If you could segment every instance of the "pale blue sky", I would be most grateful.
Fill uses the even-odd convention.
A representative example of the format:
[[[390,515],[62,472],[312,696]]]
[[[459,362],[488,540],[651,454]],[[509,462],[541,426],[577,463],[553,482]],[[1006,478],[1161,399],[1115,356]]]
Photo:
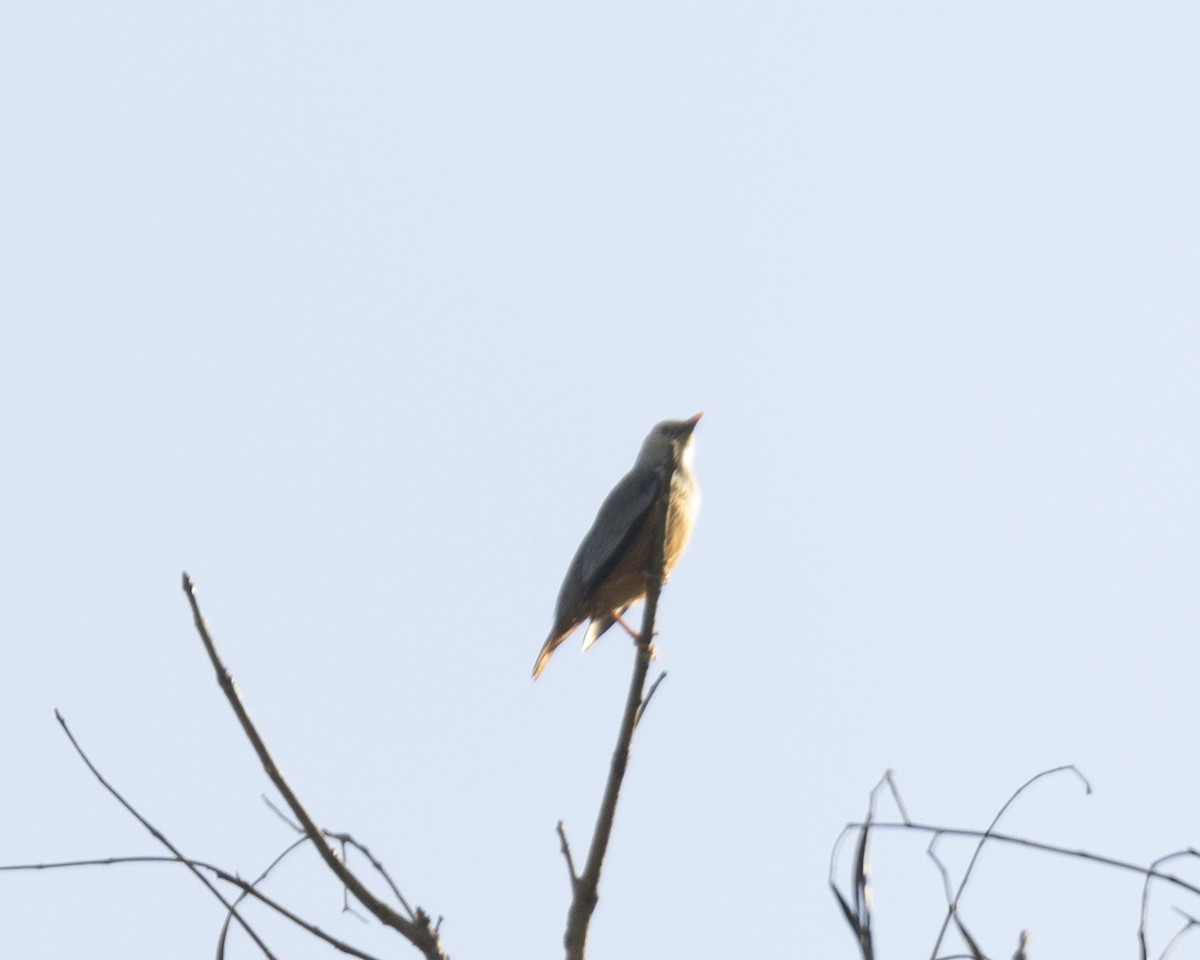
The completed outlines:
[[[388,863],[409,898],[440,915],[455,959],[557,956],[569,893],[553,824],[584,845],[598,801],[632,659],[615,631],[584,658],[570,641],[535,686],[529,679],[565,566],[598,506],[656,420],[707,411],[696,436],[701,522],[660,608],[662,687],[639,735],[592,930],[593,958],[856,957],[825,880],[829,848],[885,769],[894,768],[915,818],[982,828],[1016,785],[1043,768],[1075,761],[1095,785],[1088,798],[1068,779],[1044,784],[1013,813],[1010,830],[1141,861],[1200,841],[1195,755],[1200,490],[1200,13],[1189,5],[1019,3],[675,4],[134,4],[8,3],[0,23],[0,430],[0,608],[6,668],[0,673],[0,863],[157,851],[76,761],[51,716],[57,706],[107,775],[187,853],[254,875],[291,837],[257,797],[268,788],[219,693],[191,627],[178,575],[190,571],[227,662],[284,769],[325,826],[352,831]],[[0,925],[14,957],[209,958],[222,916],[195,880],[169,867],[97,870],[0,878]],[[1136,957],[1137,879],[991,849],[962,907],[984,948],[1008,957],[1027,926],[1038,959]],[[927,958],[940,921],[940,882],[917,840],[894,837],[876,847],[881,956]],[[337,911],[341,893],[308,853],[272,882],[325,928],[394,957],[414,952]],[[268,922],[263,928],[285,956],[317,955]],[[1163,897],[1154,942],[1162,949],[1175,919]]]

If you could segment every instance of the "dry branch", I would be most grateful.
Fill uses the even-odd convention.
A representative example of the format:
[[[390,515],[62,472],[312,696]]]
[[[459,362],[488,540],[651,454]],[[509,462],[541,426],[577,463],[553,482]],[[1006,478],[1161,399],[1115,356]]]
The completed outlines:
[[[337,855],[316,823],[286,780],[251,720],[231,675],[219,655],[200,609],[192,580],[185,572],[181,581],[192,611],[196,628],[216,673],[217,681],[270,779],[329,868],[360,904],[386,926],[396,930],[411,943],[429,960],[450,960],[441,944],[439,931],[427,913],[418,907],[412,918],[405,918],[392,907],[376,897]]]
[[[73,735],[65,719],[56,708],[55,716],[74,749],[97,780],[154,838],[171,852],[174,860],[186,866],[197,878],[226,908],[230,916],[234,918],[265,956],[274,960],[274,956],[250,925],[237,911],[235,905],[226,899],[221,893],[180,850],[171,843],[162,832],[132,806],[106,779],[92,762]]]
[[[868,836],[879,831],[905,831],[931,834],[931,840],[927,852],[941,873],[948,907],[932,954],[933,960],[978,960],[986,955],[961,922],[960,905],[965,888],[985,843],[1009,844],[1089,862],[1123,871],[1134,872],[1144,877],[1140,926],[1138,932],[1142,960],[1149,960],[1146,932],[1149,892],[1151,881],[1160,881],[1200,898],[1200,887],[1162,870],[1161,865],[1175,858],[1200,856],[1200,851],[1190,849],[1167,855],[1146,866],[1082,850],[1072,849],[994,831],[996,826],[1009,808],[1030,786],[1048,775],[1066,772],[1076,774],[1090,794],[1090,784],[1074,766],[1062,766],[1038,773],[1015,791],[984,830],[945,827],[911,821],[904,808],[889,772],[871,792],[871,800],[866,819],[845,825],[835,842],[830,860],[830,885],[846,920],[857,938],[864,960],[871,960],[874,948],[871,938],[871,890],[867,879],[866,850]],[[978,842],[962,878],[955,888],[945,867],[936,854],[936,844],[944,837],[970,838]],[[836,878],[841,845],[852,834],[857,834],[858,842],[854,865],[854,893],[850,899],[839,890]],[[876,794],[886,784],[890,789],[903,818],[898,822],[876,820],[875,816]],[[949,956],[937,954],[950,924],[954,924],[969,953]],[[1200,924],[1186,913],[1179,911],[1186,921],[1157,960],[1163,960],[1182,938],[1196,929]],[[1028,932],[1022,930],[1013,960],[1025,960],[1028,955]]]
[[[256,888],[262,877],[253,882],[247,881],[211,863],[193,859],[180,859],[176,857],[141,855],[27,864],[5,865],[0,866],[0,872],[34,871],[133,864],[161,864],[182,865],[193,871],[207,871],[219,880],[238,888],[243,896],[251,898],[335,949],[359,960],[377,960],[379,959],[327,934],[317,926],[306,921]]]
[[[992,832],[1008,810],[1025,791],[1043,778],[1065,772],[1074,773],[1083,783],[1087,794],[1091,795],[1092,789],[1090,783],[1074,765],[1065,765],[1040,772],[1032,777],[1019,787],[1002,806],[980,838],[955,894],[949,898],[947,913],[932,951],[931,960],[935,960],[951,921],[956,921],[960,932],[974,953],[980,952],[961,924],[957,915],[959,901],[985,845]],[[931,855],[938,838],[936,836],[931,840],[930,849]]]

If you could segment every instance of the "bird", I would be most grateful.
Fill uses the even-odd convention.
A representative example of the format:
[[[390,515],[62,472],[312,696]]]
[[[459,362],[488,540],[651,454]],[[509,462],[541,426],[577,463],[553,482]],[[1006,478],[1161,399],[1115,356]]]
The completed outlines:
[[[699,413],[688,419],[660,421],[647,435],[631,470],[621,479],[604,500],[591,527],[583,539],[567,571],[558,596],[553,625],[532,670],[535,681],[541,675],[556,648],[585,620],[591,620],[582,645],[587,649],[619,619],[629,606],[646,595],[656,510],[665,495],[668,499],[663,560],[663,583],[685,550],[700,506],[700,491],[692,470],[694,453],[693,432],[703,414]]]

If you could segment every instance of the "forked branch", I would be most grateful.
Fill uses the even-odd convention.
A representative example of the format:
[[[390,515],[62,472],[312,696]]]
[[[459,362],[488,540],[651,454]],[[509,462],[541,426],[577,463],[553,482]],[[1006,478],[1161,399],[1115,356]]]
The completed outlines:
[[[284,777],[253,723],[238,693],[232,677],[219,655],[198,604],[194,584],[185,572],[181,581],[192,611],[196,628],[216,673],[217,681],[270,779],[299,823],[304,832],[335,876],[364,908],[386,926],[394,929],[413,944],[428,960],[450,960],[441,944],[439,931],[427,913],[418,907],[412,918],[406,918],[389,905],[375,896],[336,854],[321,830]]]
[[[1152,880],[1200,898],[1200,887],[1162,869],[1171,859],[1200,857],[1200,852],[1191,848],[1167,855],[1146,866],[1086,851],[1054,845],[995,831],[999,821],[1016,800],[1033,785],[1048,776],[1069,773],[1078,778],[1089,794],[1092,788],[1075,766],[1063,766],[1040,772],[1016,790],[984,830],[951,828],[912,821],[904,809],[890,771],[871,792],[871,800],[865,820],[846,824],[835,843],[830,862],[830,884],[844,917],[854,933],[863,960],[873,960],[875,949],[872,934],[872,892],[867,867],[867,840],[881,831],[920,832],[931,836],[928,852],[941,874],[947,906],[931,955],[931,960],[950,960],[940,951],[952,924],[969,952],[953,956],[978,959],[987,956],[966,928],[961,917],[962,897],[986,844],[1014,845],[1143,875],[1144,880],[1138,936],[1142,960],[1151,960],[1146,929]],[[975,839],[975,849],[958,884],[953,883],[945,865],[937,855],[938,841],[951,837]],[[837,883],[839,855],[844,840],[857,834],[857,846],[853,867],[853,893],[844,895]],[[875,815],[877,795],[886,786],[890,791],[900,812],[900,821],[879,821]],[[1180,940],[1200,928],[1200,923],[1188,914],[1178,910],[1185,922],[1157,958],[1164,960]],[[1028,955],[1029,932],[1022,930],[1014,960],[1024,960]]]

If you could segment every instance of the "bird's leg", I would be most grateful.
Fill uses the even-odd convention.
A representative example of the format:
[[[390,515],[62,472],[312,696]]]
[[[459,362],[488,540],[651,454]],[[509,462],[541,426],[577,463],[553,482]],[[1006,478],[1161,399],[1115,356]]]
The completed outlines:
[[[621,625],[635,642],[640,641],[640,632],[631,627],[620,615],[615,615],[615,622]],[[655,645],[652,640],[649,645],[650,657],[655,661],[658,657],[658,653]],[[655,630],[652,636],[657,636],[659,631]]]
[[[614,615],[614,621],[624,628],[631,638],[635,640],[640,639],[640,631],[632,627],[619,615]],[[654,630],[654,635],[658,636],[658,631]]]

